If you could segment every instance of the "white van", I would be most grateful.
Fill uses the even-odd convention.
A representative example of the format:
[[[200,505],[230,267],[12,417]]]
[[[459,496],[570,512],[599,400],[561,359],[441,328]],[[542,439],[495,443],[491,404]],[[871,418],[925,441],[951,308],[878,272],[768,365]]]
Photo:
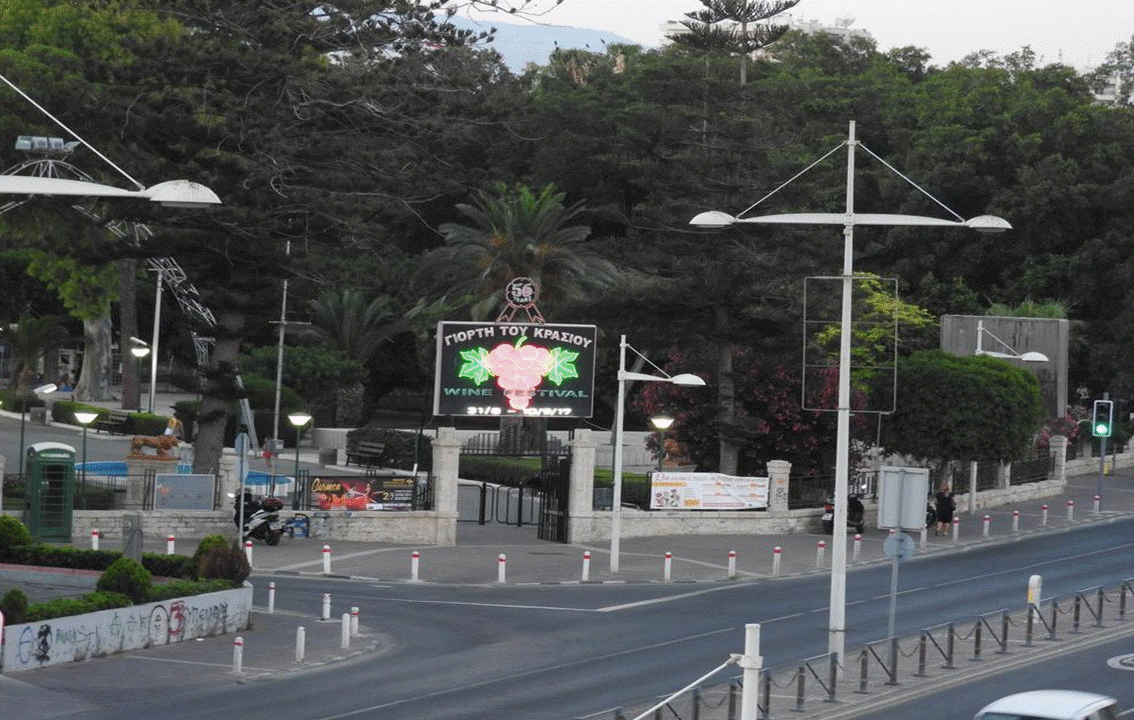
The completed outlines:
[[[1086,692],[1063,690],[1035,690],[1011,695],[997,700],[981,709],[975,716],[975,720],[1118,720],[1119,709],[1114,698]]]

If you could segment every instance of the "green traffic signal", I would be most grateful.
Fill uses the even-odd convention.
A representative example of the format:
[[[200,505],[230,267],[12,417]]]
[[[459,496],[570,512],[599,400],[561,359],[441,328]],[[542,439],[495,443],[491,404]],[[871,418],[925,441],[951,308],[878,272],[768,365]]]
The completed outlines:
[[[1092,435],[1096,437],[1109,437],[1112,435],[1113,413],[1113,401],[1109,400],[1095,400],[1093,408]]]

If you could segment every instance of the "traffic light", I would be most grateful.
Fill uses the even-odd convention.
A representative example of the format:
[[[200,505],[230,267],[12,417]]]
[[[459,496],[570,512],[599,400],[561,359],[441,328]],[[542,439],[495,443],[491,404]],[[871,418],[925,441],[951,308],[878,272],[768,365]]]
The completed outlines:
[[[1113,401],[1109,400],[1095,400],[1093,407],[1092,430],[1093,437],[1110,437],[1112,434],[1113,422]]]

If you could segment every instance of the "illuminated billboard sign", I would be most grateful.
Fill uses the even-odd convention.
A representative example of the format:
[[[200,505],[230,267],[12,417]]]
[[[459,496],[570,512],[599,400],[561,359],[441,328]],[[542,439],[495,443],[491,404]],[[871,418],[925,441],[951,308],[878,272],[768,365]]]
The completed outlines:
[[[437,362],[435,374],[434,414],[445,416],[496,416],[519,415],[538,417],[588,417],[592,416],[596,327],[589,325],[559,325],[535,323],[440,322],[437,331]]]

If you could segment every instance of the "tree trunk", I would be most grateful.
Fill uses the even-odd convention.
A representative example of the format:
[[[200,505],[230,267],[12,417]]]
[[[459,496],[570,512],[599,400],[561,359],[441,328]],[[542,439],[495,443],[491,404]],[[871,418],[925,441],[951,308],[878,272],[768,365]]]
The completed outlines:
[[[110,398],[111,321],[109,314],[99,318],[84,320],[84,352],[81,374],[75,387],[74,398],[79,401],[104,401]]]
[[[119,301],[119,332],[118,341],[122,381],[122,409],[131,409],[140,408],[139,362],[131,352],[133,345],[129,338],[138,336],[137,317],[137,261],[132,258],[117,260]]]
[[[241,393],[236,384],[238,354],[248,318],[238,310],[230,310],[218,315],[215,328],[216,338],[208,366],[201,369],[201,384],[202,398],[197,419],[197,432],[194,444],[193,473],[214,474],[219,472],[221,454],[224,446],[224,435],[229,409]],[[233,307],[246,307],[249,299],[245,296],[234,300]]]
[[[717,386],[718,390],[718,419],[722,425],[719,441],[719,453],[718,472],[728,475],[736,475],[738,466],[738,446],[728,435],[735,420],[735,397],[733,371],[733,345],[731,341],[731,326],[728,307],[717,305],[714,309],[718,350]]]

